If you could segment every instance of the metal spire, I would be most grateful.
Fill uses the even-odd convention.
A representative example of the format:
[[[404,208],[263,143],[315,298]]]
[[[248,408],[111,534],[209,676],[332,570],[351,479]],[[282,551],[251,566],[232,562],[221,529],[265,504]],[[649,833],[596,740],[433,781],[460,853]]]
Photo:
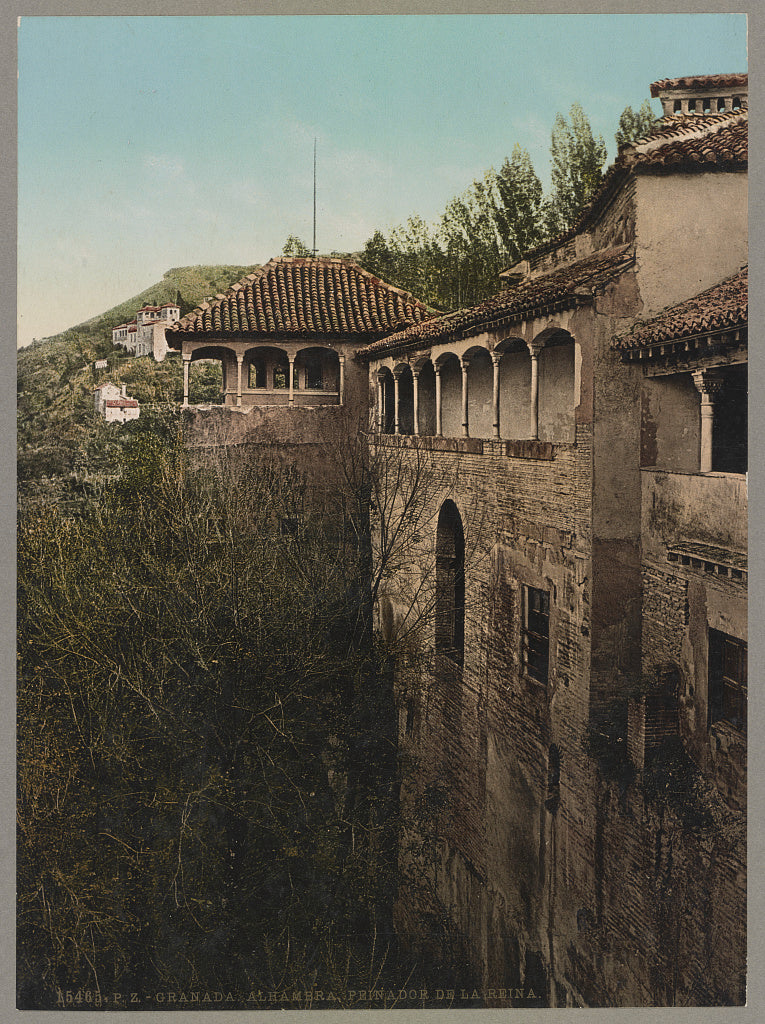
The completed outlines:
[[[312,250],[314,259],[317,254],[316,241],[316,136],[314,142],[313,191],[313,246]]]

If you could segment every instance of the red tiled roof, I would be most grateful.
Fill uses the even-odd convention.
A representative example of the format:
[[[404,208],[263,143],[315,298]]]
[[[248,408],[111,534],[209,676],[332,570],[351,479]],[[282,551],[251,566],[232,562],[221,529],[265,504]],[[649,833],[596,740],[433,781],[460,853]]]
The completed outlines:
[[[748,75],[744,73],[736,73],[732,74],[721,74],[701,76],[685,76],[677,78],[663,79],[650,84],[650,95],[655,98],[662,92],[674,89],[682,89],[692,91],[707,92],[720,89],[738,88],[747,89],[748,85]]]
[[[137,408],[139,405],[138,401],[134,399],[124,398],[119,398],[115,399],[108,399],[105,403],[106,407],[111,408]]]
[[[249,275],[207,304],[202,305],[167,328],[168,343],[179,348],[181,339],[173,340],[173,332],[204,333],[251,332],[267,335],[342,335],[379,335],[432,316],[432,311],[407,293],[380,280],[354,263],[337,258],[303,258],[281,257],[272,260],[255,273]]]
[[[525,280],[469,309],[461,310],[414,325],[366,347],[360,354],[373,357],[380,353],[422,347],[453,335],[468,335],[505,321],[516,320],[555,309],[569,308],[589,300],[598,289],[633,265],[634,255],[628,244],[600,251],[547,274]]]
[[[625,351],[699,335],[715,333],[719,331],[732,330],[745,326],[748,321],[748,268],[744,268],[736,275],[690,299],[669,308],[647,321],[636,323],[629,332],[614,337],[612,347]]]
[[[707,169],[745,167],[748,159],[748,111],[744,108],[740,111],[708,115],[667,116],[659,121],[649,136],[621,149],[620,158],[625,164],[639,169],[670,168],[680,164],[684,170],[690,164]]]

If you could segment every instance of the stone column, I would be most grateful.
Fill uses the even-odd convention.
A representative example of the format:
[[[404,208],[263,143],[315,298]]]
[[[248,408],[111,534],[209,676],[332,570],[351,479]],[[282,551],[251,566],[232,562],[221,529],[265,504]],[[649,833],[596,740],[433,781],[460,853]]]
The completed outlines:
[[[539,434],[538,387],[539,389],[538,372],[538,361],[542,346],[534,345],[528,345],[531,356],[531,381],[530,426],[530,438],[538,440]]]
[[[419,435],[419,403],[418,392],[420,368],[412,368],[413,388],[413,433],[415,436]]]
[[[493,392],[492,397],[493,419],[493,436],[496,440],[500,438],[500,417],[499,396],[500,374],[500,365],[501,353],[492,350],[491,355],[493,366]]]
[[[700,411],[701,422],[700,453],[700,473],[708,473],[712,471],[712,454],[714,410],[714,397],[723,387],[723,379],[719,372],[714,370],[699,370],[692,373],[694,383],[701,396]]]
[[[397,372],[394,371],[393,375],[394,381],[394,434],[400,434],[399,387],[401,371]]]
[[[339,356],[339,403],[342,407],[344,404],[345,382],[345,355],[341,353]]]
[[[469,437],[468,402],[468,373],[469,361],[463,357],[460,361],[462,376],[462,433],[463,437]]]
[[[183,352],[182,356],[183,360],[183,406],[188,408],[189,400],[189,376],[191,357],[191,353]]]
[[[236,357],[237,361],[237,385],[236,406],[241,408],[242,390],[242,377],[243,355],[238,353]]]
[[[295,355],[288,355],[289,367],[289,397],[288,402],[289,406],[294,406],[294,389],[295,359]]]
[[[382,435],[385,420],[384,413],[384,397],[385,393],[384,386],[384,380],[385,376],[383,371],[378,371],[376,375],[377,381],[377,432]]]
[[[442,413],[441,390],[441,368],[434,365],[435,379],[435,400],[436,422],[436,436],[442,436]]]

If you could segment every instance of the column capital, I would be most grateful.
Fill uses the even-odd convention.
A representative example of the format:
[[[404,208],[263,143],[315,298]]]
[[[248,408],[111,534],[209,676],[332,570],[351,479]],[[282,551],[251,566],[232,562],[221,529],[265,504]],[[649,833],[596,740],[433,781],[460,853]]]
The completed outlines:
[[[386,378],[387,370],[385,369],[380,369],[375,372],[375,376],[379,384],[383,384]]]
[[[501,359],[502,353],[495,350],[493,350],[489,353],[490,355],[494,366],[498,366]]]
[[[533,341],[531,342],[526,342],[529,351],[532,358],[538,358],[541,352],[544,347],[544,342]]]
[[[463,356],[460,359],[460,363],[463,373],[466,373],[470,364],[470,360],[469,357]]]
[[[244,359],[244,354],[236,353],[236,357],[237,363],[241,365],[243,363]]]
[[[724,376],[722,372],[719,368],[713,368],[702,370],[692,371],[692,376],[695,386],[701,395],[711,398],[720,392],[724,385]]]
[[[392,371],[393,376],[395,380],[399,380],[403,375],[408,367],[408,364],[398,364]]]
[[[192,354],[191,352],[183,351],[182,354],[182,359],[186,362],[190,362],[192,359]]]

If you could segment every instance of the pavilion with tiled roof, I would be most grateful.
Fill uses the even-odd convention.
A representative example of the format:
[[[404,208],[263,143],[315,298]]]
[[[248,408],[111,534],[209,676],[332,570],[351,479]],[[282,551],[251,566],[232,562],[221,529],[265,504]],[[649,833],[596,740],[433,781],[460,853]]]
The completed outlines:
[[[181,350],[184,361],[184,404],[188,404],[188,369],[192,359],[213,358],[222,361],[224,377],[224,403],[238,407],[256,405],[303,405],[344,404],[347,360],[360,347],[432,316],[432,311],[407,293],[380,280],[353,262],[337,258],[279,257],[199,306],[166,329],[167,347]]]

